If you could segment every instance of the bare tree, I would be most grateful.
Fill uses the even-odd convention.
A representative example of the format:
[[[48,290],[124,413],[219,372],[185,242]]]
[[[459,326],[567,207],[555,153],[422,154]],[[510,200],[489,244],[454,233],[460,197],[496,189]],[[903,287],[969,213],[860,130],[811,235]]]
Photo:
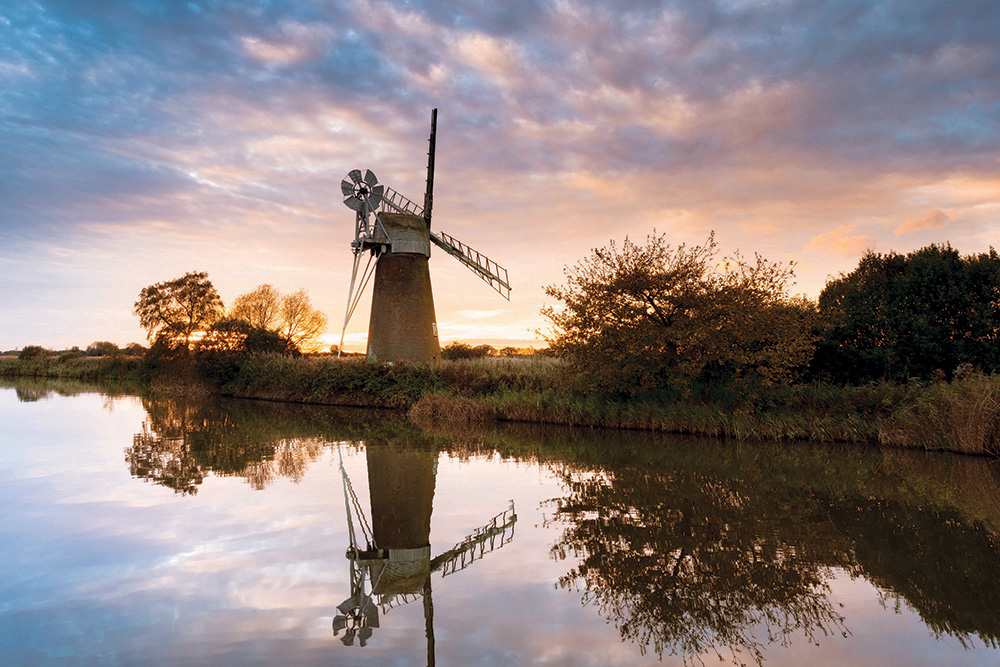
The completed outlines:
[[[237,297],[229,313],[229,318],[240,320],[245,322],[254,328],[273,330],[279,326],[281,319],[282,296],[279,291],[269,284],[262,284],[252,291]]]
[[[326,330],[327,318],[322,312],[312,308],[309,298],[305,290],[301,289],[296,292],[283,297],[281,304],[281,328],[279,332],[290,344],[305,352],[314,351],[320,347],[319,338]]]

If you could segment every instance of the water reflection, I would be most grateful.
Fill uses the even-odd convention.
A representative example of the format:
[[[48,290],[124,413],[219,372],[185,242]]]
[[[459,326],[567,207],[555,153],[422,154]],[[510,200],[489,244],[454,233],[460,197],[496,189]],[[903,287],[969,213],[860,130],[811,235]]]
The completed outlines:
[[[785,643],[801,632],[813,643],[832,632],[844,634],[844,619],[828,598],[832,566],[848,566],[851,558],[841,550],[832,527],[812,520],[817,511],[810,499],[748,492],[741,485],[693,471],[617,467],[598,473],[578,473],[568,468],[561,474],[569,496],[554,500],[556,520],[568,526],[552,552],[555,558],[579,560],[558,583],[565,587],[582,586],[585,604],[591,604],[617,625],[623,638],[662,653],[699,656],[712,652],[721,658],[762,660],[765,643]]]
[[[337,607],[340,613],[333,620],[333,632],[349,647],[356,640],[364,647],[380,623],[380,616],[397,606],[421,600],[423,608],[428,666],[436,664],[431,575],[438,571],[444,576],[463,570],[486,554],[507,544],[513,539],[516,516],[512,500],[509,509],[495,516],[452,548],[431,559],[430,530],[437,465],[437,452],[405,446],[397,442],[369,442],[366,449],[371,516],[369,521],[341,461],[350,545],[347,554],[351,568],[351,596]]]
[[[130,473],[183,494],[195,494],[210,474],[239,476],[259,490],[279,478],[301,479],[311,462],[338,442],[364,449],[369,497],[356,499],[342,470],[352,532],[348,552],[351,578],[333,624],[334,634],[344,643],[366,644],[394,606],[419,602],[423,609],[429,663],[434,661],[434,615],[431,574],[455,572],[511,539],[515,517],[512,508],[489,508],[467,539],[434,556],[429,538],[439,456],[482,458],[492,456],[535,463],[554,474],[559,486],[548,504],[546,528],[555,530],[549,556],[565,568],[557,582],[569,600],[576,594],[639,652],[698,661],[708,655],[741,662],[764,662],[772,647],[802,641],[824,645],[850,634],[852,622],[831,592],[832,579],[844,573],[876,585],[888,612],[913,610],[935,635],[996,648],[1000,639],[1000,479],[996,463],[978,459],[903,452],[802,446],[732,445],[710,441],[582,430],[504,426],[482,431],[416,425],[393,414],[262,403],[145,398],[147,418],[125,453]]]
[[[141,398],[148,416],[126,452],[126,460],[132,475],[169,488],[182,495],[195,494],[209,471],[218,476],[240,476],[256,489],[262,489],[278,478],[301,479],[309,465],[333,442],[356,438],[370,414],[362,411],[347,411],[274,403],[258,403],[218,399],[193,399],[160,395]]]
[[[746,448],[701,443],[697,453],[675,447],[642,452],[633,450],[596,469],[592,461],[557,463],[567,496],[552,500],[554,522],[566,527],[551,552],[555,559],[576,561],[558,584],[583,591],[584,601],[617,626],[622,637],[656,653],[700,658],[706,654],[761,663],[767,644],[785,644],[800,633],[813,643],[830,634],[847,634],[845,619],[829,597],[829,583],[836,568],[869,580],[884,592],[887,603],[913,608],[934,633],[952,635],[969,647],[977,636],[986,646],[997,647],[1000,633],[1000,545],[996,528],[996,468],[984,461],[938,458],[931,479],[901,478],[913,456],[849,451],[789,451],[765,446]],[[940,483],[950,478],[967,479],[971,469],[984,476],[978,490],[962,499],[981,510],[992,505],[986,520],[974,518],[940,498],[955,491]],[[857,463],[873,468],[859,478]],[[628,442],[606,443],[629,451]]]
[[[72,379],[59,379],[24,377],[0,378],[0,388],[6,387],[15,389],[15,394],[19,402],[32,403],[51,398],[55,396],[68,397],[76,396],[85,393],[101,393],[105,395],[105,406],[113,405],[113,401],[126,395],[126,390],[112,391],[107,387]]]

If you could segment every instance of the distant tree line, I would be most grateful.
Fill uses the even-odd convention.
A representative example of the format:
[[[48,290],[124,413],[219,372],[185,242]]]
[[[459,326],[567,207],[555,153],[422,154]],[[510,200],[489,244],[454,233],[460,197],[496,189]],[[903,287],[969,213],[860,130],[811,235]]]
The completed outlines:
[[[95,341],[82,351],[77,345],[65,350],[51,350],[38,345],[29,345],[18,351],[13,351],[8,354],[15,354],[21,360],[41,359],[56,357],[60,360],[88,357],[142,356],[148,349],[139,343],[131,343],[123,348],[112,342],[106,341]]]
[[[745,393],[805,381],[819,380],[855,384],[879,380],[938,379],[949,378],[956,368],[970,366],[991,374],[1000,368],[1000,256],[994,251],[964,257],[949,245],[932,245],[904,255],[867,252],[856,269],[828,282],[817,302],[789,293],[794,265],[771,263],[756,255],[752,261],[738,254],[720,259],[713,234],[704,244],[671,246],[663,234],[651,234],[643,245],[626,240],[620,247],[612,242],[565,271],[565,284],[547,286],[546,293],[560,304],[542,310],[554,327],[548,341],[553,352],[566,360],[582,383],[607,393],[630,396],[659,391],[687,393],[720,389]]]
[[[455,341],[441,349],[441,355],[443,360],[450,360],[473,359],[491,357],[512,357],[543,356],[548,353],[547,349],[538,349],[531,347],[520,348],[511,346],[505,346],[498,349],[488,344],[483,344],[476,346],[472,346],[466,343]]]

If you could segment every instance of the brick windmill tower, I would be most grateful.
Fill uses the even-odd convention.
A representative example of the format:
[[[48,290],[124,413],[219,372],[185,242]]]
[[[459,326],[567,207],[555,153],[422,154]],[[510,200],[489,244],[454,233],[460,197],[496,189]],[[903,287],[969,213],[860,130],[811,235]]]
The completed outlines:
[[[356,212],[355,237],[351,244],[354,260],[341,343],[343,348],[343,333],[368,283],[374,278],[366,357],[375,361],[408,361],[420,363],[436,363],[440,361],[440,350],[428,262],[432,243],[461,262],[508,301],[511,289],[506,269],[484,255],[445,233],[432,231],[431,222],[433,195],[437,109],[433,109],[431,119],[426,186],[422,207],[390,187],[380,184],[372,170],[352,170],[341,184],[345,205]],[[361,259],[367,253],[367,265],[361,271]]]

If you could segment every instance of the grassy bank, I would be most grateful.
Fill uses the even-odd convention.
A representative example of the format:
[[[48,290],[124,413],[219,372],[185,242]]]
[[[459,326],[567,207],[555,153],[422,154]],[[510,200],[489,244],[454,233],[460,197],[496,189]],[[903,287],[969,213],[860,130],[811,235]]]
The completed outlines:
[[[119,356],[93,357],[70,355],[61,355],[21,359],[15,356],[0,356],[0,377],[43,377],[108,382],[147,382],[151,377],[145,368],[141,357]]]
[[[229,396],[304,403],[374,407],[408,411],[416,419],[449,422],[492,421],[529,422],[697,434],[744,439],[849,442],[1000,456],[1000,377],[971,372],[950,382],[896,384],[882,383],[853,387],[815,384],[787,387],[750,399],[702,392],[701,399],[659,393],[627,400],[585,392],[568,379],[560,362],[550,358],[491,358],[445,362],[437,367],[373,364],[359,359],[303,358],[264,355],[206,357],[193,364],[151,363],[135,357],[97,357],[21,360],[12,357],[0,358],[0,376],[58,377],[111,382],[131,382],[154,389],[194,383],[208,391]]]

